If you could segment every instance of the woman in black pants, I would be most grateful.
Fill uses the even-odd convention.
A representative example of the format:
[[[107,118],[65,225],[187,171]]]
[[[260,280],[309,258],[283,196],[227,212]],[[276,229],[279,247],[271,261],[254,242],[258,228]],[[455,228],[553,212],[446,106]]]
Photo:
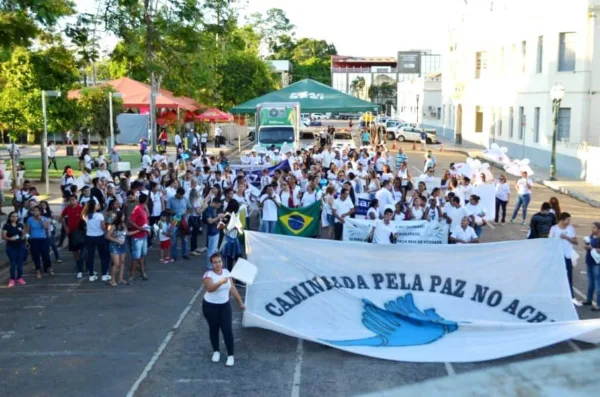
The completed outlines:
[[[219,329],[222,332],[228,355],[226,363],[226,366],[234,366],[234,341],[232,329],[232,310],[230,302],[230,296],[234,298],[240,306],[241,310],[245,310],[245,306],[235,286],[230,277],[229,271],[223,268],[223,259],[219,253],[214,253],[209,259],[212,265],[212,270],[207,271],[204,275],[203,281],[206,292],[204,296],[202,308],[204,317],[205,317],[209,326],[209,332],[211,344],[213,349],[212,362],[219,362],[220,358],[219,345]]]

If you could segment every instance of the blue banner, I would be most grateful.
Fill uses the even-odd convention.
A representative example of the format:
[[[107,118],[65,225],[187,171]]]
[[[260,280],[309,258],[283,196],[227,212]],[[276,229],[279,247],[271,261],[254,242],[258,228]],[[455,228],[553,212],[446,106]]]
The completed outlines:
[[[357,197],[357,202],[355,214],[358,216],[366,216],[371,202],[371,199],[367,197],[368,198],[365,198]]]

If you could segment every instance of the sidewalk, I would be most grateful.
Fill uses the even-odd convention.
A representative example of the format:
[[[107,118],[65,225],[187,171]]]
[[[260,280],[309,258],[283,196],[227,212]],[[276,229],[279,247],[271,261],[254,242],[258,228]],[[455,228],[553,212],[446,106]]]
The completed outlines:
[[[535,183],[543,185],[556,192],[567,195],[575,199],[594,207],[600,208],[600,185],[595,185],[589,182],[579,180],[575,180],[561,177],[560,172],[557,175],[558,181],[549,181],[549,169],[536,166],[530,165],[534,171],[534,175],[531,178]],[[483,156],[484,147],[470,143],[465,143],[459,145],[447,140],[438,138],[443,143],[444,151],[457,152],[473,158],[477,158],[488,163],[496,168],[503,169],[502,164],[490,160]]]

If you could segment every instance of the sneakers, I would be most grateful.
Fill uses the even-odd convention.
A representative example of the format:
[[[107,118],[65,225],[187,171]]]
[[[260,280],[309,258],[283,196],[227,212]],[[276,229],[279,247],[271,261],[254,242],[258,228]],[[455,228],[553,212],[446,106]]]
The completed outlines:
[[[572,297],[572,302],[575,306],[579,307],[583,306],[582,305],[581,301],[577,300],[579,299],[573,298]]]
[[[197,252],[197,250],[193,251],[189,254],[192,256],[197,256],[201,255]]]
[[[92,282],[99,280],[97,279],[99,278],[95,275],[91,276],[89,276],[89,281]]]
[[[234,356],[228,356],[226,362],[225,366],[230,367],[234,366]]]
[[[23,278],[19,278],[18,280],[17,278],[16,284],[21,285],[25,285],[27,284],[25,280]]]
[[[82,279],[83,277],[83,276],[82,272],[78,272],[76,276],[77,279]]]
[[[103,275],[102,277],[102,281],[109,281],[111,280],[111,276],[109,275]]]
[[[172,263],[175,262],[175,259],[171,258],[166,259],[168,260],[168,263]]]
[[[200,254],[201,254],[207,251],[207,249],[208,248],[204,247],[199,249],[196,251]]]
[[[160,263],[164,263],[162,264],[167,263],[168,263],[168,259],[160,259]]]
[[[508,222],[511,224],[515,223],[514,222],[514,219],[512,219]]]
[[[524,221],[520,224],[523,226],[527,226],[528,225],[527,222]]]
[[[15,280],[11,279],[10,280],[8,284],[8,287],[14,287],[16,284]]]
[[[56,263],[60,263],[58,264],[62,263],[62,260],[61,259],[57,259],[56,262]]]
[[[212,362],[216,363],[220,361],[220,352],[214,352],[212,356]]]

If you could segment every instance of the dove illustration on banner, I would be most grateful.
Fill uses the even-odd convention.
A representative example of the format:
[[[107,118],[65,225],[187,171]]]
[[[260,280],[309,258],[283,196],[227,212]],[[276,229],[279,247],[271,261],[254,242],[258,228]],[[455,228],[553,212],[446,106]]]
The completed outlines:
[[[428,309],[423,312],[416,307],[412,294],[408,293],[404,297],[400,296],[395,300],[386,302],[383,309],[366,299],[361,300],[364,304],[364,311],[362,317],[362,322],[365,327],[377,335],[367,338],[348,340],[323,340],[327,343],[338,346],[362,346],[385,347],[400,347],[422,345],[432,343],[442,338],[447,334],[458,331],[458,323],[444,319],[436,313],[435,309]]]
[[[524,159],[522,160],[514,160],[510,163],[504,166],[504,170],[508,173],[515,176],[521,176],[521,172],[527,172],[528,176],[534,175],[534,171],[532,169],[529,165],[530,161],[529,159]]]

